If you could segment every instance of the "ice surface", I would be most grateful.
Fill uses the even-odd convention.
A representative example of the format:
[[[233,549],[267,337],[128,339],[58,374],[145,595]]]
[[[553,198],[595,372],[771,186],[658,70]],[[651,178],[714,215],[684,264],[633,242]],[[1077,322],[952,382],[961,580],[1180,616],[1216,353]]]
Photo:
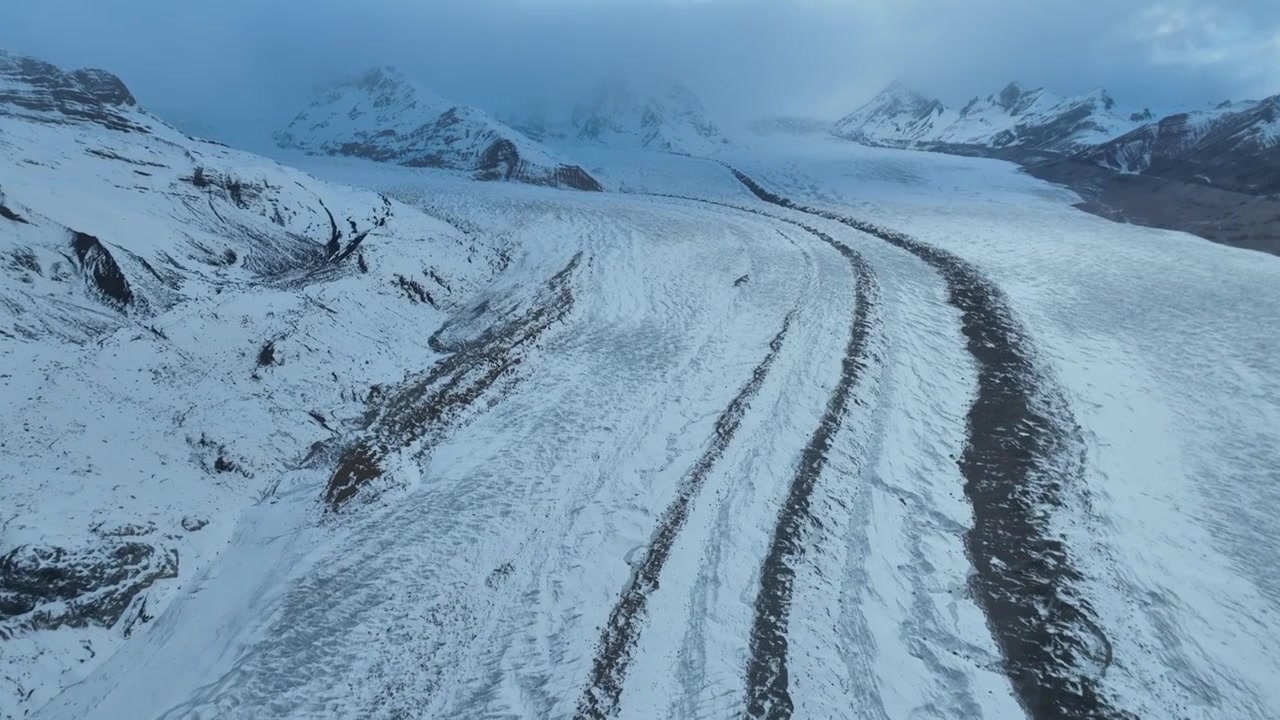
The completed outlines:
[[[803,161],[791,152],[782,171],[777,158],[755,158],[764,176],[815,203],[844,208],[972,259],[1009,294],[1014,308],[1068,392],[1086,435],[1088,472],[1075,508],[1056,517],[1076,561],[1087,568],[1088,595],[1114,645],[1114,661],[1104,679],[1121,704],[1141,716],[1266,717],[1280,706],[1271,678],[1277,673],[1275,612],[1280,598],[1274,578],[1280,555],[1275,518],[1259,510],[1276,503],[1280,393],[1273,366],[1274,342],[1268,326],[1280,311],[1279,262],[1263,254],[1233,250],[1176,233],[1113,224],[1068,210],[1061,195],[1001,163],[862,149],[833,152],[830,144],[812,144]],[[877,165],[894,166],[896,174],[866,172]]]

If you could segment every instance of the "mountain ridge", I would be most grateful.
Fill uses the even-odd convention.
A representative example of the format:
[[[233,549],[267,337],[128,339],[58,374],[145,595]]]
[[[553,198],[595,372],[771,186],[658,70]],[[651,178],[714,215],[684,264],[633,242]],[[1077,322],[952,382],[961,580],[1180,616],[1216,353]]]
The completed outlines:
[[[956,112],[897,81],[834,125],[833,135],[866,145],[990,158],[1015,162],[1035,177],[1066,186],[1081,196],[1080,208],[1112,220],[1185,231],[1217,242],[1276,253],[1280,200],[1280,94],[1260,101],[1226,102],[1211,107],[1160,115],[1149,110],[1122,110],[1109,93],[1101,89],[1062,100],[1045,90],[1013,82],[986,98],[976,97]]]
[[[36,58],[0,49],[0,113],[38,122],[61,124],[86,122],[121,131],[147,133],[152,132],[154,120],[141,109],[133,95],[120,79],[107,71],[96,69],[66,70]]]
[[[531,112],[512,123],[532,136],[558,145],[606,147],[616,149],[642,149],[665,153],[700,156],[712,155],[732,144],[718,125],[711,120],[697,94],[687,86],[671,78],[658,78],[643,81],[628,77],[612,76],[602,80],[575,102],[566,116],[549,118],[543,112]]]
[[[892,83],[864,105],[835,123],[835,134],[866,144],[889,147],[921,149],[944,149],[948,146],[1002,149],[1018,148],[1069,155],[1133,128],[1145,114],[1118,110],[1115,100],[1104,90],[1099,89],[1074,97],[1060,98],[1043,88],[1029,88],[1015,81],[987,97],[975,97],[957,111],[898,82]]]
[[[1210,110],[1169,115],[1079,153],[1073,160],[1095,164],[1121,173],[1143,174],[1187,182],[1198,182],[1248,194],[1280,194],[1280,94],[1256,102],[1224,104]]]
[[[559,154],[474,107],[455,103],[419,87],[392,66],[379,66],[330,86],[301,111],[288,126],[273,136],[280,147],[315,154],[351,156],[412,167],[427,167],[469,171],[478,180],[499,180],[591,191],[603,190],[599,182],[579,166],[563,158]]]

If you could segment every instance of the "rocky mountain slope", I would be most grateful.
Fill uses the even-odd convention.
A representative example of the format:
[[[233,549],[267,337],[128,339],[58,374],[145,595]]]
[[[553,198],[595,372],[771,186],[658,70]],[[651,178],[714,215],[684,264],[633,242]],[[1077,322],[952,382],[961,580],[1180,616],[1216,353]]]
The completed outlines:
[[[98,69],[84,69],[67,72],[35,58],[0,50],[0,111],[3,115],[49,124],[91,123],[113,130],[141,132],[150,132],[153,120],[140,111],[136,101],[126,86],[114,75]]]
[[[1187,231],[1226,244],[1280,254],[1280,95],[1256,102],[1225,103],[1213,109],[1171,115],[1066,158],[1058,158],[1030,165],[1027,169],[1032,175],[1068,186],[1084,197],[1082,208],[1111,219]]]
[[[865,105],[836,123],[836,135],[870,145],[889,147],[943,150],[969,154],[1016,149],[1061,154],[1073,153],[1121,134],[1151,118],[1150,112],[1123,112],[1106,92],[1099,90],[1080,96],[1062,99],[1041,88],[1030,89],[1013,82],[998,93],[982,98],[976,97],[958,111],[895,82]]]
[[[641,149],[667,153],[701,156],[712,155],[729,146],[730,140],[708,116],[699,98],[691,89],[673,80],[644,81],[612,77],[603,81],[574,105],[571,114],[563,118],[547,117],[545,113],[534,113],[518,122],[518,126],[531,134],[554,144],[595,146],[619,149]]]
[[[1280,94],[1257,102],[1226,104],[1212,110],[1171,115],[1083,151],[1073,159],[1125,173],[1135,173],[1206,185],[1249,194],[1280,194]]]
[[[555,152],[475,108],[456,104],[415,85],[392,67],[380,67],[333,86],[302,111],[275,139],[282,148],[301,150],[312,154],[345,155],[415,167],[443,168],[469,171],[480,180],[502,180],[596,191],[603,189],[593,177]]]
[[[439,321],[460,298],[486,282],[499,263],[495,245],[379,194],[335,185],[249,154],[189,138],[143,111],[122,81],[101,70],[66,71],[32,58],[0,52],[0,407],[0,509],[0,718],[19,718],[86,675],[190,585],[227,543],[242,509],[270,499],[274,479],[325,454],[337,428],[360,413],[372,386],[397,380],[431,354],[424,339],[404,327]]]
[[[1028,89],[1014,82],[997,94],[972,100],[957,112],[897,82],[833,126],[835,135],[866,145],[998,158],[1019,163],[1035,176],[1070,187],[1085,199],[1079,207],[1111,219],[1185,231],[1222,243],[1280,253],[1280,159],[1280,95],[1259,102],[1225,103],[1213,109],[1175,114],[1156,120],[1151,110],[1122,111],[1104,90],[1062,100],[1041,89]]]

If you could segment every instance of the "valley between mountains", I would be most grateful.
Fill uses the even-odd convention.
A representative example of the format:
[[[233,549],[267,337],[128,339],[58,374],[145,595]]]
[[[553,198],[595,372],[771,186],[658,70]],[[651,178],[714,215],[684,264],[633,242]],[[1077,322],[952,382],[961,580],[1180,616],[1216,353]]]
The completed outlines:
[[[602,88],[565,121],[508,122],[432,95],[386,67],[331,87],[280,133],[273,160],[187,134],[142,109],[119,78],[0,53],[0,533],[0,718],[135,720],[237,718],[1273,718],[1280,710],[1280,359],[1280,257],[1081,212],[1082,197],[998,159],[854,143],[800,122],[744,140],[724,136],[687,89]],[[1143,153],[1125,134],[1124,163]]]

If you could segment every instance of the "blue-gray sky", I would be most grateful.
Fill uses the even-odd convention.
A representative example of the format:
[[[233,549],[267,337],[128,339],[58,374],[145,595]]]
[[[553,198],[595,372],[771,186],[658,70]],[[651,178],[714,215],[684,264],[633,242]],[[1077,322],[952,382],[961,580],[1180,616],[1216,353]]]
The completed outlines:
[[[554,102],[574,95],[604,72],[667,73],[683,79],[702,96],[712,114],[728,121],[785,114],[834,117],[852,109],[889,81],[898,78],[951,104],[995,91],[1012,78],[1066,95],[1104,86],[1125,106],[1160,108],[1280,93],[1280,0],[719,0],[172,0],[5,0],[0,3],[0,47],[34,54],[63,65],[104,67],[124,77],[145,105],[206,117],[211,124],[287,120],[305,101],[315,85],[379,64],[393,64],[444,95],[502,112],[541,95]]]

